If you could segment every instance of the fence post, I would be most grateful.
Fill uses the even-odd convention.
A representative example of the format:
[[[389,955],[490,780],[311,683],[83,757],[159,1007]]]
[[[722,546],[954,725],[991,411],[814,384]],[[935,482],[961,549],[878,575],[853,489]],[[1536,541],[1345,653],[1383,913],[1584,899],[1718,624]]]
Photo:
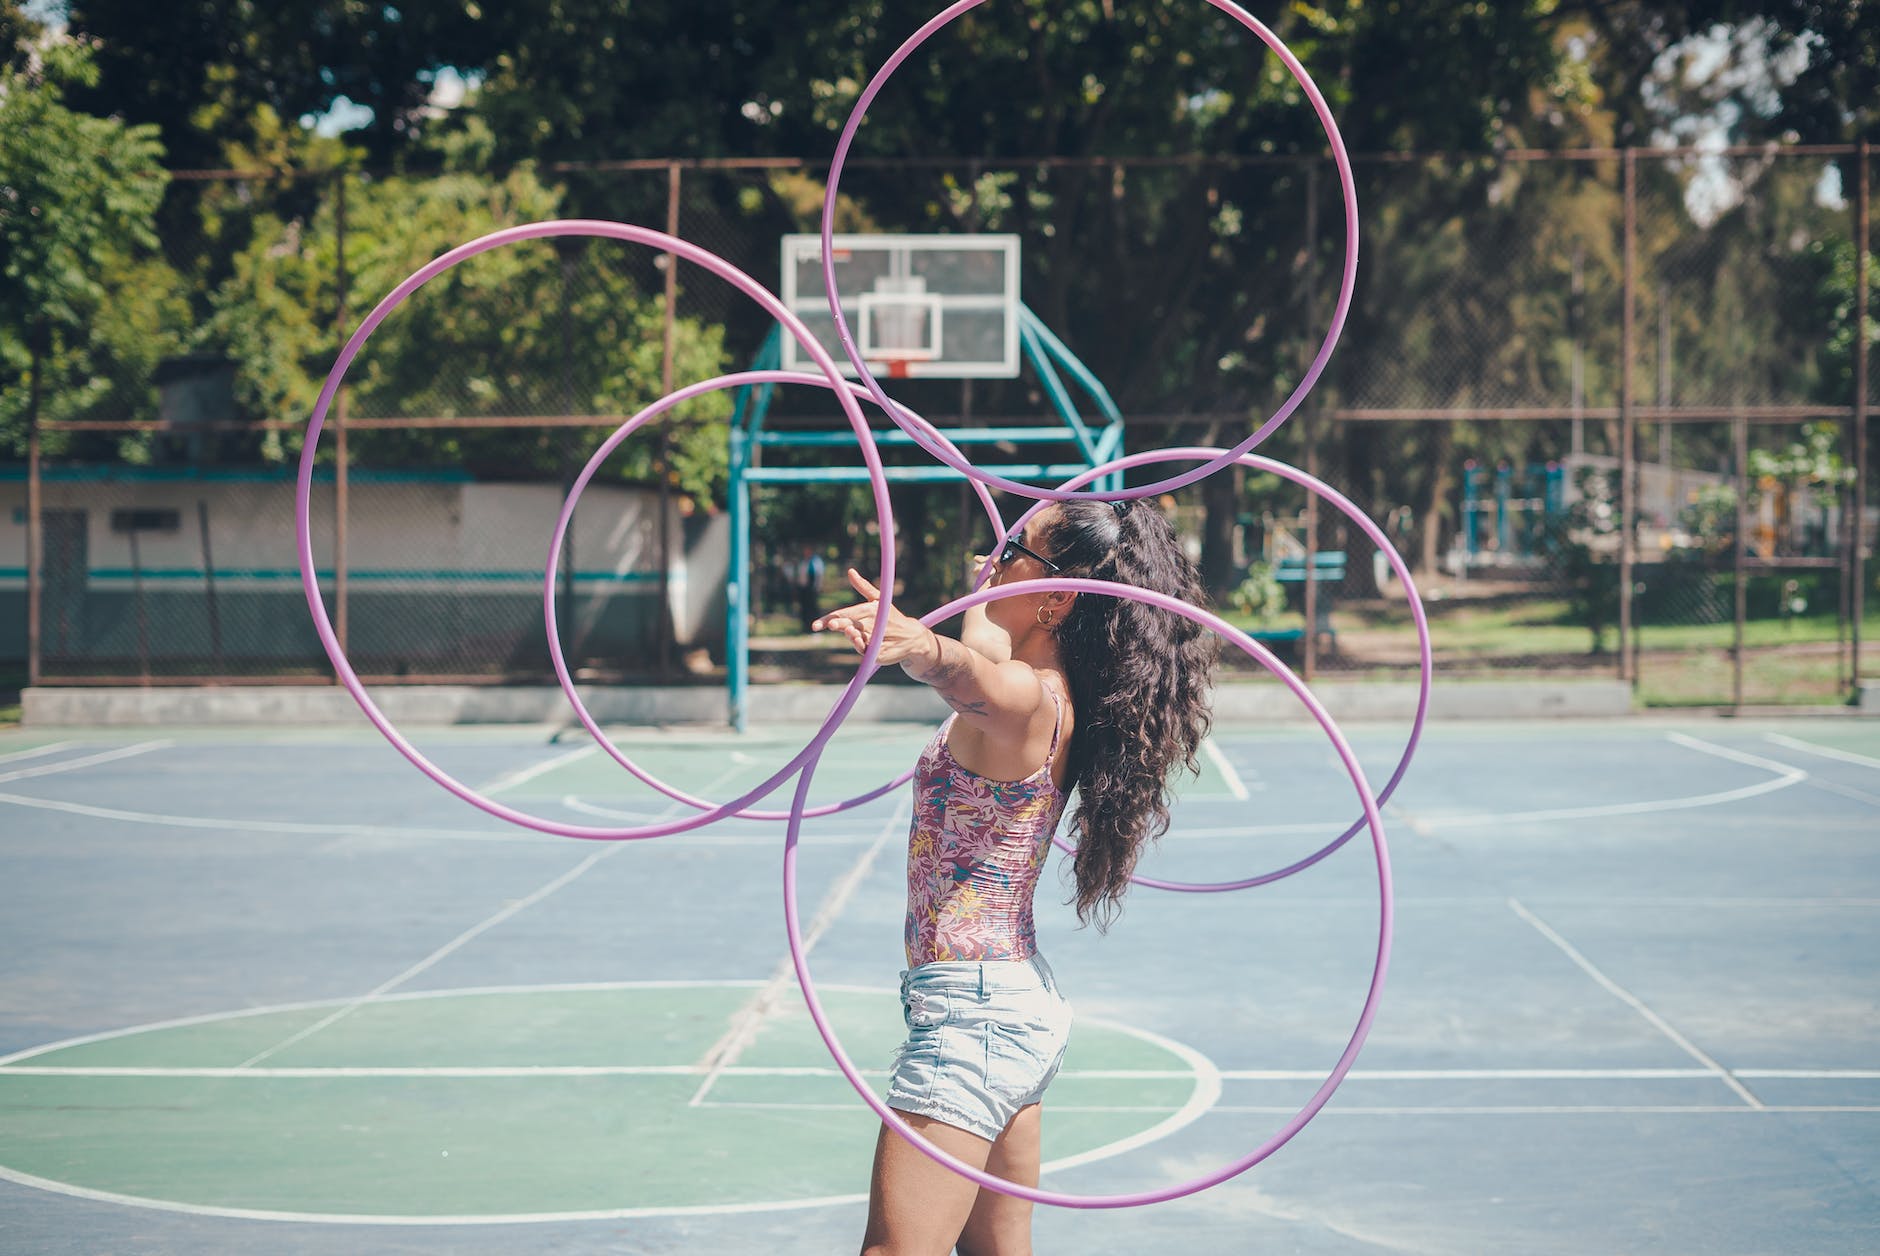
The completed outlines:
[[[671,495],[669,460],[671,423],[661,422],[659,430],[655,467],[658,480],[658,585],[659,611],[656,618],[658,668],[663,677],[672,671],[673,617],[670,599],[671,587],[672,540],[670,527]],[[661,389],[663,395],[669,395],[674,389],[676,341],[677,255],[668,252],[665,256],[664,282],[663,339]],[[676,161],[668,164],[666,229],[667,235],[678,236],[681,194],[681,165]]]
[[[1851,690],[1856,702],[1859,698],[1865,582],[1864,521],[1868,467],[1869,378],[1868,373],[1868,270],[1871,249],[1870,186],[1870,141],[1861,140],[1857,158],[1854,378],[1853,456],[1855,473],[1852,495],[1851,592]]]
[[[734,731],[744,733],[748,727],[749,625],[755,602],[751,542],[751,487],[745,473],[750,460],[751,444],[735,417],[731,426],[729,458],[730,570],[727,590],[726,659],[728,690],[728,722]]]
[[[1302,677],[1309,684],[1315,679],[1317,667],[1317,552],[1318,494],[1308,491],[1305,500],[1305,550],[1302,608],[1305,621],[1302,656]],[[1310,161],[1306,167],[1306,320],[1308,326],[1316,326],[1318,310],[1318,268],[1317,263],[1319,182],[1317,161]],[[1316,407],[1307,407],[1308,412],[1300,415],[1304,445],[1304,463],[1307,474],[1316,477],[1318,473],[1318,428]]]
[[[38,685],[41,673],[42,561],[42,511],[41,442],[39,426],[43,324],[34,327],[31,338],[28,423],[27,542],[27,682],[30,687]]]
[[[335,397],[334,410],[335,463],[334,602],[334,630],[342,652],[348,648],[349,603],[348,596],[348,523],[349,501],[348,389],[343,382]],[[346,228],[346,177],[343,169],[337,173],[336,204],[336,322],[341,347],[348,337],[347,316],[347,294],[348,276],[345,252]]]
[[[1746,615],[1747,609],[1745,560],[1750,480],[1748,468],[1748,422],[1740,408],[1732,416],[1732,428],[1736,489],[1736,521],[1733,551],[1733,586],[1734,590],[1732,672],[1732,712],[1740,715],[1743,704],[1743,691]]]
[[[1639,671],[1631,656],[1633,606],[1632,601],[1634,554],[1635,467],[1634,454],[1636,426],[1633,361],[1636,285],[1636,151],[1629,146],[1624,149],[1622,166],[1623,210],[1621,381],[1621,419],[1619,504],[1620,522],[1620,556],[1617,654],[1620,680],[1630,680],[1636,691]]]
[[[1302,677],[1309,684],[1316,678],[1318,623],[1317,571],[1319,494],[1310,491],[1306,494],[1305,517],[1305,544],[1303,610],[1305,625]],[[1306,472],[1309,476],[1318,477],[1318,424],[1316,415],[1306,416],[1304,431]]]

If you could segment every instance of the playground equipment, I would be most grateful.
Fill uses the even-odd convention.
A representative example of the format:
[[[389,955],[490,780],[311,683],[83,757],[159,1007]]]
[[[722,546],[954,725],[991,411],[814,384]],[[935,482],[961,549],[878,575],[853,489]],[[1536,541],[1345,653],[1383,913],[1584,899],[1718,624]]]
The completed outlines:
[[[1522,567],[1542,564],[1552,554],[1565,527],[1567,482],[1565,466],[1558,462],[1527,464],[1518,479],[1514,467],[1504,460],[1495,467],[1490,493],[1484,493],[1486,474],[1473,458],[1463,463],[1460,555],[1465,566]]]
[[[1058,421],[1031,426],[935,429],[956,446],[1071,446],[1077,460],[977,464],[981,469],[1022,482],[1055,485],[1123,455],[1123,416],[1102,383],[1018,297],[1019,242],[1012,236],[834,236],[835,260],[856,303],[844,313],[856,327],[869,365],[893,378],[1013,378],[1029,363]],[[753,486],[865,482],[868,471],[860,465],[765,466],[765,450],[852,445],[855,436],[847,430],[774,430],[765,428],[776,385],[766,383],[738,389],[730,434],[729,496],[731,535],[726,644],[729,722],[741,732],[747,727],[751,609],[753,605],[751,521]],[[784,237],[782,299],[840,362],[842,354],[820,281],[821,239],[814,235]],[[801,349],[773,326],[752,364],[752,370],[791,369]],[[889,482],[958,482],[958,471],[937,462],[885,467]],[[914,438],[884,422],[875,439],[884,447],[911,446]],[[1095,482],[1097,492],[1122,488],[1120,471]],[[1096,412],[1087,420],[1065,377]]]

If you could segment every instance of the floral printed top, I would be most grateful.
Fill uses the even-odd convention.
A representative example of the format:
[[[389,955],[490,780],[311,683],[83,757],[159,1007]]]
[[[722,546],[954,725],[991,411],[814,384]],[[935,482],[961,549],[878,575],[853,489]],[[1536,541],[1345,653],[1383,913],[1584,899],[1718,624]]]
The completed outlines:
[[[1053,781],[1052,770],[1062,724],[1062,703],[1052,692],[1057,717],[1045,765],[1021,781],[997,781],[972,772],[953,758],[947,740],[955,718],[950,717],[922,752],[914,777],[915,800],[908,847],[905,945],[908,967],[936,961],[1024,960],[1036,953],[1032,897],[1054,832],[1066,804],[1066,793]]]

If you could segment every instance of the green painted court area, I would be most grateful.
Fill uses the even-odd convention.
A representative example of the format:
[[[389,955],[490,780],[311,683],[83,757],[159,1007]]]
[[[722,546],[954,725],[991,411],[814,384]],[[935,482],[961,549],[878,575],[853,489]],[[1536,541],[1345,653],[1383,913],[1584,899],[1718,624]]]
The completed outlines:
[[[878,1123],[834,1068],[793,989],[759,1023],[736,1063],[718,1070],[702,1063],[723,1033],[778,990],[736,982],[431,992],[419,997],[255,1011],[139,1029],[16,1056],[0,1074],[0,1163],[17,1173],[85,1192],[241,1213],[387,1219],[649,1214],[689,1208],[791,1203],[851,1194],[864,1179]],[[1125,1146],[1180,1113],[1208,1078],[1154,1037],[1087,1019],[1053,1096],[1046,1158],[1086,1160]],[[895,992],[831,989],[824,1000],[854,1060],[879,1083],[901,1027]]]
[[[812,1031],[783,930],[783,825],[737,817],[655,841],[574,841],[508,825],[450,798],[368,730],[84,730],[0,736],[0,1256],[431,1256],[667,1256],[679,1252],[813,1256],[856,1250],[878,1122]],[[1299,1134],[1236,1178],[1154,1208],[1037,1210],[1035,1250],[1088,1256],[1281,1251],[1318,1256],[1702,1252],[1709,1256],[1869,1256],[1880,1247],[1880,721],[1826,719],[1438,723],[1385,811],[1395,900],[1394,948],[1376,1022],[1347,1082]],[[1288,1125],[1346,1048],[1373,968],[1380,919],[1377,858],[1366,833],[1296,875],[1233,895],[1135,889],[1109,932],[1077,926],[1062,854],[1050,857],[1037,896],[1038,943],[1076,1012],[1070,1052],[1044,1103],[1045,1187],[1086,1197],[1166,1188],[1236,1164]],[[796,860],[806,962],[850,1058],[878,1093],[899,1040],[909,789],[806,823]],[[1357,814],[1350,780],[1317,728],[1217,726],[1143,872],[1204,883],[1288,866],[1332,841]],[[452,776],[533,815],[595,827],[677,818],[686,808],[634,781],[577,731],[530,727],[415,729],[418,745]],[[700,729],[617,729],[633,758],[677,787],[718,800],[756,786],[805,744],[807,726],[735,735]],[[853,724],[840,730],[814,783],[813,804],[867,792],[909,767],[931,727]],[[1374,786],[1392,773],[1408,729],[1380,723],[1347,730]]]

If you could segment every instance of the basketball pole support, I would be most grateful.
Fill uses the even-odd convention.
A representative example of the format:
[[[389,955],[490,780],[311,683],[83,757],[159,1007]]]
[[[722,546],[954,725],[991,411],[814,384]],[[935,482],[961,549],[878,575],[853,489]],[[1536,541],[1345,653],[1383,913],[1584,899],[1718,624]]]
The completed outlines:
[[[866,483],[868,471],[862,466],[763,466],[765,448],[852,448],[856,437],[848,430],[793,431],[764,429],[775,385],[757,385],[736,389],[729,441],[730,572],[727,587],[726,652],[729,724],[740,733],[749,727],[750,617],[754,609],[751,536],[753,484]],[[1123,454],[1124,420],[1112,397],[1097,378],[1029,308],[1019,304],[1021,350],[1042,383],[1058,420],[1058,425],[936,429],[955,445],[1071,445],[1079,461],[994,464],[982,468],[1009,479],[1055,486]],[[891,483],[944,482],[958,479],[958,470],[937,464],[885,466],[886,479]],[[781,367],[781,329],[773,325],[752,364],[753,371]],[[896,427],[874,433],[881,447],[914,446],[912,438]],[[1098,417],[1096,425],[1083,418],[1065,376],[1087,397]],[[1123,488],[1122,473],[1112,472],[1090,486],[1097,492]]]

